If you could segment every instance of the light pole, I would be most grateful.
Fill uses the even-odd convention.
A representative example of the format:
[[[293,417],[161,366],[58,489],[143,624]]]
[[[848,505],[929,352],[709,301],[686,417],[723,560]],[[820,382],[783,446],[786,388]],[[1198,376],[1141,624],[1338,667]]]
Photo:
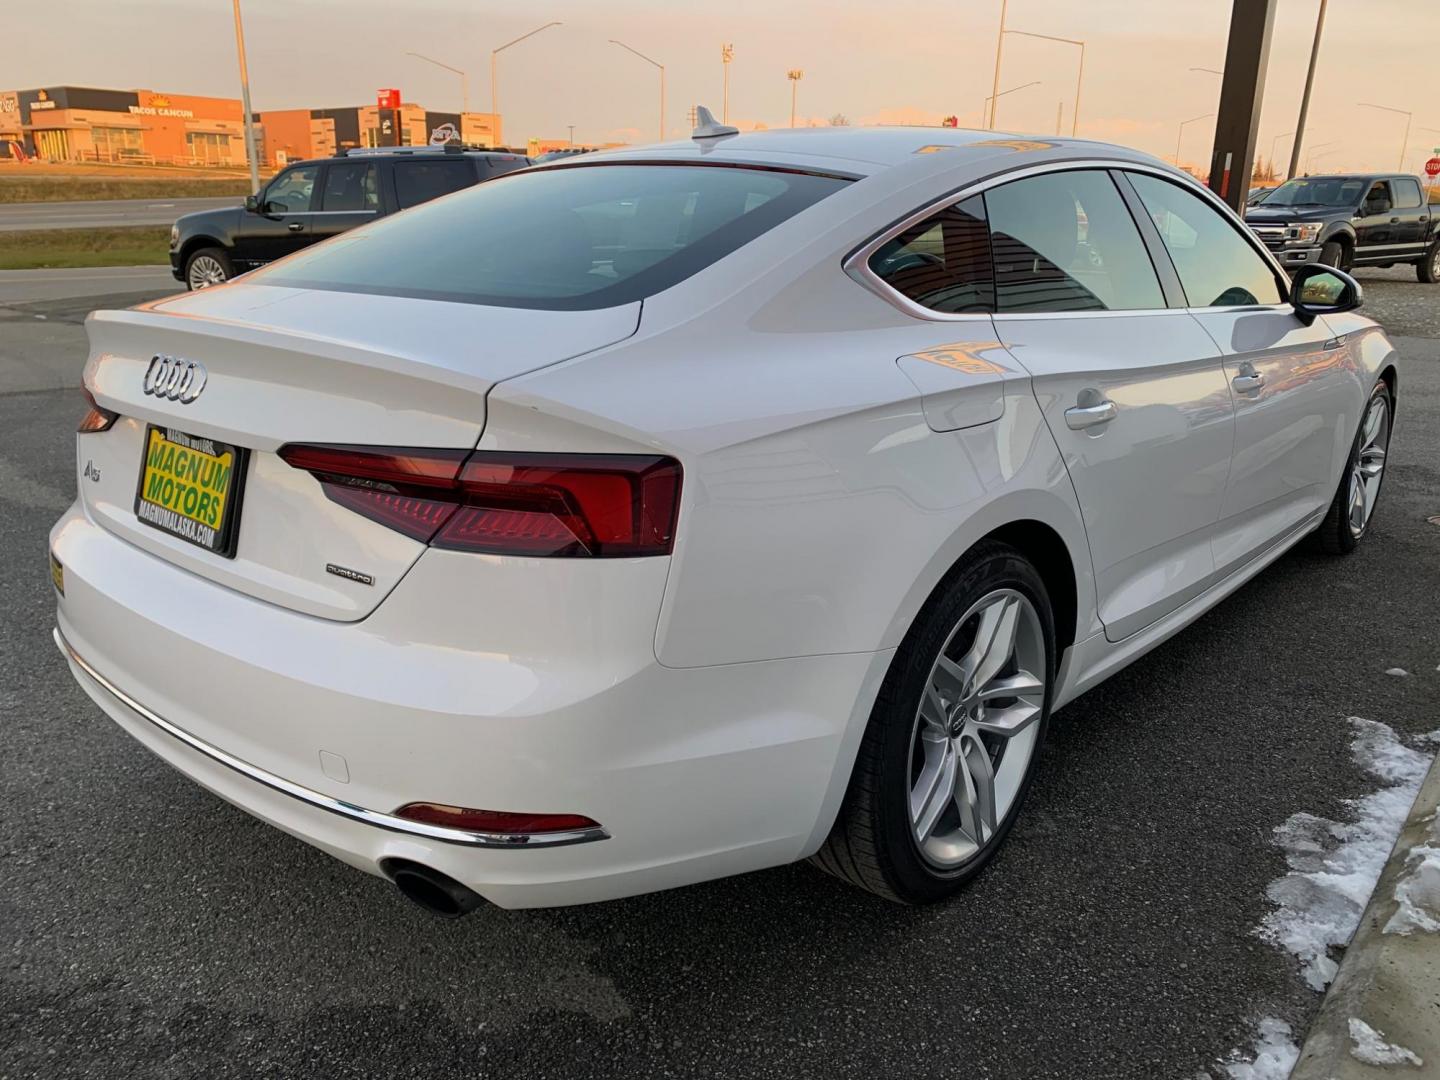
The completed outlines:
[[[787,77],[790,81],[792,86],[792,99],[790,125],[792,129],[796,126],[798,85],[805,72],[801,69],[790,69],[787,73]]]
[[[1334,147],[1338,146],[1341,140],[1334,140],[1329,142],[1319,144],[1312,146],[1306,156],[1305,171],[1307,175],[1310,171],[1311,165],[1314,159],[1318,156],[1325,156],[1325,154],[1317,154],[1316,151],[1320,151],[1327,147]],[[1336,152],[1332,149],[1325,152],[1327,153]]]
[[[659,72],[660,88],[659,139],[664,142],[665,136],[664,120],[665,112],[665,66],[622,42],[615,39],[610,39],[610,43],[625,49],[657,68]]]
[[[1409,136],[1413,114],[1409,111],[1382,105],[1360,102],[1360,106],[1404,115],[1406,120],[1399,162],[1397,169],[1403,170],[1406,150],[1408,149]]]
[[[982,104],[982,117],[989,108],[993,123],[994,110],[990,108],[993,101],[997,98],[1003,96],[1031,87],[1044,84],[1040,81],[1033,81],[1028,83],[1005,90],[993,96],[987,96]]]
[[[245,144],[251,184],[252,194],[258,194],[260,188],[257,151],[250,97],[246,54],[240,6],[240,0],[233,0],[233,10],[241,86]]]
[[[569,134],[569,148],[574,149],[574,133],[575,125],[572,124],[567,126]]]
[[[462,84],[462,113],[469,112],[468,81],[468,74],[464,71],[417,52],[407,51],[406,55],[417,58],[461,76]]]
[[[499,53],[551,27],[562,25],[560,21],[551,21],[491,51],[490,63],[491,101],[492,125],[499,127],[499,113],[497,70],[496,59]]]
[[[1084,67],[1085,49],[1085,41],[1022,31],[1002,29],[1002,35],[1007,33],[1077,46],[1080,50],[1079,64],[1077,73],[1076,94],[1074,108],[1072,115],[1072,137],[1076,136],[1078,129],[1078,123]],[[992,102],[991,126],[993,130],[994,106]]]
[[[1183,136],[1183,128],[1189,124],[1213,117],[1217,115],[1216,113],[1210,113],[1188,119],[1181,122],[1178,127],[1176,150],[1174,160],[1177,169],[1180,164],[1181,141]]]
[[[1278,140],[1295,135],[1297,132],[1293,132],[1280,134],[1272,138],[1272,148],[1270,160],[1272,168],[1276,159]]]
[[[1008,0],[1002,0],[999,29],[997,36],[997,46],[992,85],[992,93],[989,99],[992,104],[990,114],[985,126],[990,130],[994,130],[994,102],[998,99],[1001,62],[1002,58]]]
[[[1294,140],[1292,144],[1291,156],[1286,178],[1293,177],[1298,167],[1305,133],[1308,112],[1321,43],[1327,4],[1327,0],[1320,0],[1315,31]]]
[[[733,44],[722,44],[721,50],[723,78],[722,111],[722,124],[729,124],[729,114],[728,110],[729,100],[729,67],[733,59],[734,49]]]

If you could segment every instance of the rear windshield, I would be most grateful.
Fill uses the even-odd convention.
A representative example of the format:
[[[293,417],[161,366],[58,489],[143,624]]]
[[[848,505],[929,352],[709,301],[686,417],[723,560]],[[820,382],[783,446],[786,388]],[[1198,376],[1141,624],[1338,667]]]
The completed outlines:
[[[250,278],[265,284],[405,296],[515,307],[567,310],[602,308],[644,299],[685,279],[848,183],[838,178],[760,169],[718,166],[598,165],[526,171],[416,207],[302,252]]]

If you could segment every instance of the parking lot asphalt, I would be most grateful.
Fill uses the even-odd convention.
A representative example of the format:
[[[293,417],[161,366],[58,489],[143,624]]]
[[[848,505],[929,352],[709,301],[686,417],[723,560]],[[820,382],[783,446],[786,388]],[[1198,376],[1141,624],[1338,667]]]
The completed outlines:
[[[1360,715],[1413,734],[1440,728],[1440,529],[1425,520],[1440,511],[1440,294],[1398,270],[1365,274],[1368,313],[1390,325],[1404,358],[1397,430],[1379,513],[1361,549],[1345,560],[1294,551],[1189,629],[1054,716],[1034,790],[1009,843],[982,878],[950,904],[922,910],[893,907],[801,865],[594,907],[516,913],[486,908],[456,923],[434,920],[390,889],[221,802],[153,757],[101,714],[74,684],[49,640],[54,605],[45,565],[45,533],[74,493],[73,427],[82,405],[73,384],[83,357],[83,299],[0,300],[0,342],[41,321],[51,337],[0,351],[0,648],[6,661],[0,673],[0,1077],[461,1077],[532,1078],[769,1077],[1180,1078],[1219,1074],[1220,1057],[1251,1040],[1256,1018],[1279,1015],[1301,1033],[1321,1000],[1300,982],[1291,958],[1255,938],[1268,883],[1286,870],[1270,831],[1297,810],[1338,817],[1341,802],[1374,786],[1349,759],[1347,716]]]

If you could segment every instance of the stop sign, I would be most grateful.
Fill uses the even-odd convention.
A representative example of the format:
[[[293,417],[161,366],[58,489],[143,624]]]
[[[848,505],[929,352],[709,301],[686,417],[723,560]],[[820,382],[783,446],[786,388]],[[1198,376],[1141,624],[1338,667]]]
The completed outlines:
[[[1433,177],[1440,175],[1440,156],[1436,156],[1428,160],[1425,165],[1425,169],[1428,176]]]

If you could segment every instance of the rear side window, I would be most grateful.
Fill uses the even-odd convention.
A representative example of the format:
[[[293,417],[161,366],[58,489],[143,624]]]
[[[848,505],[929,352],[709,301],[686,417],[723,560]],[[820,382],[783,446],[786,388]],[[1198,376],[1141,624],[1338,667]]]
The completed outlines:
[[[977,195],[912,226],[880,247],[870,258],[867,266],[877,277],[914,302],[940,313],[988,312],[993,308],[994,292],[990,246],[983,199]]]
[[[299,253],[249,279],[271,284],[553,310],[593,309],[634,302],[673,286],[844,186],[848,180],[750,167],[665,165],[568,166],[520,172],[381,220]]]
[[[1065,312],[1159,309],[1166,306],[1157,276],[1136,225],[1111,177],[1102,171],[1075,171],[1044,174],[1008,183],[985,193],[993,249],[997,312]]]
[[[376,181],[376,165],[372,162],[349,162],[341,164],[332,164],[327,167],[321,210],[330,212],[343,211],[372,211],[378,208],[379,202]]]
[[[1401,178],[1392,181],[1392,186],[1395,196],[1395,208],[1412,209],[1422,206],[1422,201],[1419,183],[1415,179]]]
[[[478,180],[474,166],[470,160],[416,160],[412,161],[396,161],[393,166],[397,200],[400,208],[405,209],[475,184]]]
[[[1171,182],[1138,172],[1126,174],[1154,223],[1178,275],[1191,307],[1276,305],[1282,302],[1280,287],[1268,263],[1226,218],[1199,196]]]

